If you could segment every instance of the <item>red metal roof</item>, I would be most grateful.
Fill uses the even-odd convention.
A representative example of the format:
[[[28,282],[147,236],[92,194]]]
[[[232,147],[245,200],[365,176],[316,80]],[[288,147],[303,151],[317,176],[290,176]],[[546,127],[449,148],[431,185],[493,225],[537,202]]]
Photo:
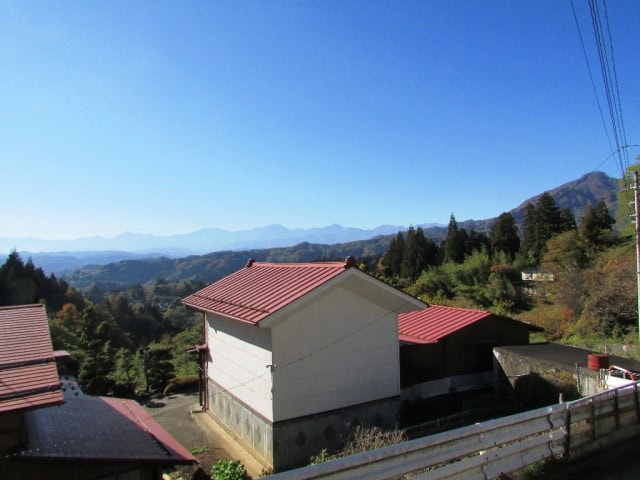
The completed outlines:
[[[238,320],[255,324],[339,275],[353,264],[349,262],[311,263],[263,263],[250,261],[246,267],[218,281],[182,300],[182,304],[195,309],[215,313]]]
[[[52,347],[45,307],[39,304],[19,306],[0,307],[0,412],[29,409],[63,403],[63,399]]]
[[[65,404],[57,407],[44,408],[28,412],[25,416],[27,444],[18,456],[25,458],[76,461],[134,462],[155,463],[168,465],[193,463],[197,460],[134,400],[106,397],[95,397],[82,394],[77,384],[72,381],[65,383]]]
[[[408,313],[398,315],[400,340],[415,343],[434,343],[445,337],[482,319],[492,315],[490,312],[481,310],[457,308],[435,305],[431,305],[425,309]]]

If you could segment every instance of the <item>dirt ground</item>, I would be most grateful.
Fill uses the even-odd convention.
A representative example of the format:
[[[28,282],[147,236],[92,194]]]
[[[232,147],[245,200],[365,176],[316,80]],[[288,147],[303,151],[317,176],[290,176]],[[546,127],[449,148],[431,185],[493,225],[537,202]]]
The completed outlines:
[[[194,455],[199,462],[199,465],[178,466],[175,470],[167,473],[172,480],[198,480],[209,479],[212,467],[221,459],[240,460],[253,478],[257,478],[262,470],[259,464],[204,413],[200,412],[197,392],[189,392],[154,398],[144,403],[144,407],[151,415],[159,423],[177,440]]]

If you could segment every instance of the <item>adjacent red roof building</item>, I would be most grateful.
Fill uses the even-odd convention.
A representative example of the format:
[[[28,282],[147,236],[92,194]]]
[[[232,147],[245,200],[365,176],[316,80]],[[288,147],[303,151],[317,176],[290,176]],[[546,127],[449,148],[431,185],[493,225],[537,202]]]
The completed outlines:
[[[401,341],[423,344],[428,343],[434,343],[447,336],[478,321],[493,315],[490,312],[481,310],[458,308],[444,306],[432,305],[425,309],[398,315],[399,327],[399,335]]]
[[[398,319],[399,326],[401,378],[403,388],[423,384],[423,387],[412,387],[416,396],[424,397],[445,393],[450,389],[465,388],[481,384],[492,377],[493,363],[493,349],[498,346],[509,345],[522,345],[528,343],[530,326],[526,324],[482,310],[432,305],[422,310],[399,314]]]
[[[47,317],[44,305],[36,304],[22,306],[0,307],[0,412],[24,410],[59,404],[63,403],[63,399],[52,347]]]

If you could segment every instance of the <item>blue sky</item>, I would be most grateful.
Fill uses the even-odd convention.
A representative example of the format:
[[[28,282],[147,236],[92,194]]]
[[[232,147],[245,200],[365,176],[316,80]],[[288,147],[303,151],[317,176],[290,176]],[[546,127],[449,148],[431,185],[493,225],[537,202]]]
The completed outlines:
[[[335,223],[366,228],[383,224],[402,225],[447,221],[452,211],[458,220],[491,218],[531,197],[596,169],[620,176],[615,158],[598,165],[611,154],[588,75],[569,1],[452,1],[120,2],[116,1],[58,2],[0,0],[0,167],[3,182],[0,237],[74,238],[93,235],[112,236],[125,231],[160,234],[184,233],[208,227],[237,230],[273,224],[305,228]],[[640,51],[638,47],[639,1],[621,0],[607,3],[628,143],[640,144]],[[574,0],[602,103],[604,99],[587,0]],[[632,160],[640,152],[638,148],[628,150]]]

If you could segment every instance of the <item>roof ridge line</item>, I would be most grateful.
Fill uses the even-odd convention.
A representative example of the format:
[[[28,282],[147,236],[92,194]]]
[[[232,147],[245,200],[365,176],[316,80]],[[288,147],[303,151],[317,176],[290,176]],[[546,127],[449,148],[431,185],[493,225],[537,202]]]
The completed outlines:
[[[335,261],[337,262],[254,262],[251,266],[258,265],[267,265],[277,267],[305,267],[309,266],[318,267],[344,267],[344,262]]]
[[[255,307],[250,305],[227,301],[219,299],[219,298],[200,295],[199,292],[195,292],[190,296],[201,298],[205,300],[212,301],[238,307],[247,308],[256,311],[264,313],[272,313],[268,310],[262,309],[263,308]]]
[[[0,306],[0,310],[15,310],[28,308],[43,307],[44,307],[44,305],[39,303],[30,303],[32,304],[12,305],[4,306]]]

